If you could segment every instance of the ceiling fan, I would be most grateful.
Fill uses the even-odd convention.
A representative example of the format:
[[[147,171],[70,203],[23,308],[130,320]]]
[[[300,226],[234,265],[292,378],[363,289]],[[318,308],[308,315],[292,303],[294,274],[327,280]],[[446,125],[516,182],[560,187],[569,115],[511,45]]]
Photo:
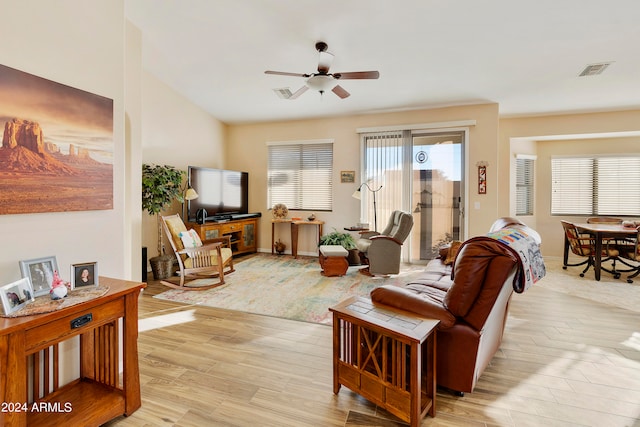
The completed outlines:
[[[329,73],[330,68],[334,55],[327,51],[328,45],[322,41],[318,41],[314,46],[319,53],[319,61],[316,73],[304,74],[266,70],[264,74],[291,76],[307,78],[306,84],[295,92],[286,97],[289,99],[296,99],[303,93],[310,88],[319,91],[321,95],[329,89],[342,99],[347,98],[351,94],[337,84],[337,80],[356,79],[379,79],[379,71],[364,71],[333,73]]]

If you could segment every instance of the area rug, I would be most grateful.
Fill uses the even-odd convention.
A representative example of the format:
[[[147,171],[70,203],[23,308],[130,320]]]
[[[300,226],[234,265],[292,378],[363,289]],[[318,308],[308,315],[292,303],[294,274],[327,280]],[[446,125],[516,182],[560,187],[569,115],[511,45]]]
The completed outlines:
[[[322,324],[331,324],[331,316],[328,308],[353,295],[367,297],[372,289],[385,284],[402,285],[420,276],[423,266],[417,265],[403,265],[401,273],[384,278],[366,276],[357,271],[362,267],[349,267],[346,275],[341,277],[326,277],[321,275],[317,258],[282,256],[259,253],[243,259],[235,265],[237,271],[225,277],[225,285],[205,291],[191,291],[169,290],[159,294],[157,298],[193,305],[202,305]],[[625,274],[618,280],[604,272],[600,282],[594,280],[592,268],[582,279],[577,268],[563,270],[559,259],[545,258],[547,275],[534,285],[615,306],[640,312],[640,278],[628,285]],[[210,283],[210,279],[200,279],[203,284]]]
[[[349,267],[346,275],[339,277],[326,277],[321,275],[317,257],[300,257],[296,259],[288,255],[283,256],[259,253],[243,260],[235,264],[235,272],[226,276],[224,285],[205,291],[191,291],[169,290],[154,297],[194,305],[203,305],[316,323],[331,324],[331,316],[328,308],[351,296],[368,296],[372,289],[385,284],[400,285],[419,275],[423,267],[406,267],[400,274],[387,277],[372,277],[359,273],[360,267]],[[202,284],[207,283],[208,279],[198,279]]]

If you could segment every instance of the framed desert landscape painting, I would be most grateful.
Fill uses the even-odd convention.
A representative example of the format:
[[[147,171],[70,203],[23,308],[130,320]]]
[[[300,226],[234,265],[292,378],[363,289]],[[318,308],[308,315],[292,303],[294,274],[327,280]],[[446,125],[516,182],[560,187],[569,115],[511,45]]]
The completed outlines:
[[[14,69],[0,65],[0,125],[3,130],[0,152],[0,214],[97,210],[113,209],[113,100]]]

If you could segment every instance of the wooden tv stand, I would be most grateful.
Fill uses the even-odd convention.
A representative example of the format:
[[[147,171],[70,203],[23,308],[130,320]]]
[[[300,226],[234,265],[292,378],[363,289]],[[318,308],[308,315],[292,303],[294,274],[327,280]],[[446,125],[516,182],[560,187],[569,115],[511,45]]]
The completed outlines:
[[[0,318],[0,405],[0,425],[5,426],[98,426],[121,415],[130,415],[141,406],[140,385],[137,344],[138,332],[138,298],[144,283],[100,277],[99,284],[109,287],[109,291],[102,297],[49,313],[15,318]],[[58,344],[76,336],[80,336],[79,355],[79,378],[59,387],[59,376],[62,365],[70,366],[62,362]]]
[[[230,237],[233,255],[257,252],[257,245],[258,225],[259,217],[250,218],[235,220],[230,220],[223,222],[207,222],[204,224],[199,224],[190,222],[186,224],[186,228],[195,230],[203,242],[214,238],[226,236]]]

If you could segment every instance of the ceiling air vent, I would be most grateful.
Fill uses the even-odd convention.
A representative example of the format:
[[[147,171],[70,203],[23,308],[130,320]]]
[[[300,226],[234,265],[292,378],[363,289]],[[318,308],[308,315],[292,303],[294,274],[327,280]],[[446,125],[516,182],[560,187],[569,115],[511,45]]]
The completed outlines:
[[[277,88],[275,89],[272,90],[278,95],[278,97],[285,99],[289,99],[292,95],[292,93],[289,88]]]
[[[606,62],[604,63],[590,64],[585,67],[583,71],[579,74],[580,77],[587,76],[592,76],[602,74],[604,71],[612,62]]]

